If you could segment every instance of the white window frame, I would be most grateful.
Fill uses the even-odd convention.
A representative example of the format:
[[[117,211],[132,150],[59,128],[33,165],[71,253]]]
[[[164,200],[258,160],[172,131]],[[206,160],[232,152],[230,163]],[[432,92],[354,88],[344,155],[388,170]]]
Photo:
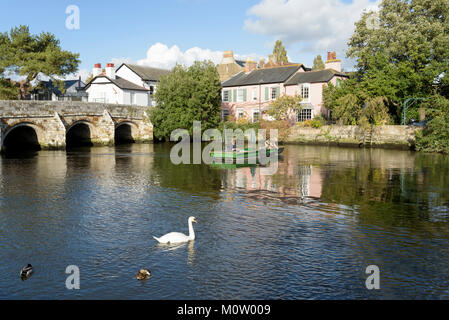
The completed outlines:
[[[222,119],[223,121],[227,121],[228,117],[229,117],[230,113],[228,109],[222,109]]]
[[[231,91],[229,90],[223,90],[223,94],[222,99],[223,102],[230,102],[230,95]],[[227,96],[224,94],[227,93]],[[226,100],[225,98],[226,96]]]
[[[313,109],[309,108],[306,108],[299,111],[297,111],[296,116],[296,122],[302,122],[304,121],[313,119],[314,115],[313,113]],[[306,116],[302,116],[300,115],[304,112],[306,112],[308,114],[310,111],[310,118],[309,118]]]
[[[253,124],[255,121],[254,116],[257,112],[258,116],[258,120],[256,121],[260,121],[261,114],[260,113],[258,107],[257,109],[253,109],[252,112],[252,120]]]
[[[245,116],[243,108],[237,108],[236,111],[236,115],[237,119],[244,118]]]
[[[276,100],[277,92],[277,87],[273,87],[269,88],[271,89],[271,97],[270,95],[271,100]]]
[[[299,84],[299,94],[302,98],[301,104],[302,103],[309,103],[310,101],[310,83],[301,83],[303,84]],[[304,97],[303,92],[304,94],[304,89],[307,89],[307,97]]]
[[[237,102],[243,102],[244,100],[244,89],[238,89],[237,92]]]
[[[257,91],[258,90],[254,89],[252,91],[252,99],[253,101],[257,100]]]

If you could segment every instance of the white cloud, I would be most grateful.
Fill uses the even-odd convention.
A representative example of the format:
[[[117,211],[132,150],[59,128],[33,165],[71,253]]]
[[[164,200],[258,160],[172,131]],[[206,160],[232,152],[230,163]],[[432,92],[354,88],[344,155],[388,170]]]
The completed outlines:
[[[167,45],[158,42],[150,47],[147,52],[146,58],[137,61],[138,65],[143,65],[167,69],[170,69],[177,64],[181,64],[187,66],[191,66],[196,61],[200,61],[209,60],[216,64],[221,62],[223,55],[223,51],[213,51],[209,49],[203,49],[198,47],[194,47],[187,50],[185,52],[181,51],[179,47],[175,45],[169,48]],[[248,57],[250,57],[256,60],[263,56],[259,54],[242,55],[237,53],[234,58],[244,60]]]
[[[355,0],[351,3],[344,3],[339,0],[263,0],[249,9],[247,13],[250,17],[244,22],[244,30],[254,33],[271,36],[282,41],[287,45],[300,45],[303,52],[323,53],[329,50],[336,50],[339,57],[344,58],[348,40],[354,31],[354,23],[359,20],[364,9],[369,10],[376,10],[380,1],[372,2],[368,0]]]
[[[183,52],[175,45],[170,48],[166,45],[158,42],[150,47],[147,52],[147,55],[145,59],[138,60],[138,65],[143,65],[161,68],[170,69],[178,63],[187,66],[191,66],[196,61],[210,60],[217,64],[221,61],[223,52],[219,51],[213,51],[209,49],[203,49],[196,47],[191,48]]]

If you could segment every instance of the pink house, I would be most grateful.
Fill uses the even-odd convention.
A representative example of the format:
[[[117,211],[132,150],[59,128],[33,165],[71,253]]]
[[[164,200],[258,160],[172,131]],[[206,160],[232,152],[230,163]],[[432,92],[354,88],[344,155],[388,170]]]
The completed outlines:
[[[270,68],[255,68],[248,70],[248,68],[222,83],[222,117],[226,118],[231,115],[238,119],[244,118],[253,122],[259,121],[260,115],[265,119],[271,120],[265,112],[272,102],[283,94],[290,95],[300,94],[303,98],[302,105],[302,111],[292,115],[292,121],[302,121],[307,120],[319,115],[329,116],[329,112],[323,105],[323,99],[322,95],[323,87],[330,82],[337,86],[339,81],[346,79],[349,76],[341,71],[341,60],[335,59],[335,53],[328,53],[328,59],[325,64],[326,69],[319,71],[313,71],[301,64],[289,65]]]

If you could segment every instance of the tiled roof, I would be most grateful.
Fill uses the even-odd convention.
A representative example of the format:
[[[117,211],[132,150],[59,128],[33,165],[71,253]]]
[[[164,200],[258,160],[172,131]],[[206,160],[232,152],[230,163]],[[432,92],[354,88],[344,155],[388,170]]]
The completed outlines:
[[[249,73],[241,72],[229,79],[222,83],[222,87],[229,87],[240,86],[253,85],[275,83],[283,83],[302,67],[302,65],[296,65],[292,66],[285,66],[273,68],[267,68],[257,69],[250,72]]]
[[[330,81],[334,76],[349,77],[345,73],[341,72],[331,69],[324,69],[326,70],[315,71],[303,72],[295,74],[294,76],[285,83],[286,86],[291,85],[295,85],[301,83],[307,83],[326,82]]]
[[[131,64],[129,64],[125,63],[117,69],[117,70],[121,68],[124,64],[125,65],[134,72],[142,78],[142,80],[147,81],[160,81],[161,76],[168,75],[171,71],[169,70],[150,67]]]

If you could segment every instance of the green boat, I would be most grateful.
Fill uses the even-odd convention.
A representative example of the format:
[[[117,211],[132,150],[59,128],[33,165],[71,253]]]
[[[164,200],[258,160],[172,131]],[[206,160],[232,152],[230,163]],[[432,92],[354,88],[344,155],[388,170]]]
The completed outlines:
[[[223,160],[230,159],[234,160],[241,159],[255,158],[259,156],[259,152],[264,151],[265,151],[267,156],[269,156],[272,154],[281,154],[285,148],[281,148],[277,149],[273,148],[271,149],[244,149],[240,151],[220,151],[212,152],[210,153],[210,157],[216,159],[225,159]]]

